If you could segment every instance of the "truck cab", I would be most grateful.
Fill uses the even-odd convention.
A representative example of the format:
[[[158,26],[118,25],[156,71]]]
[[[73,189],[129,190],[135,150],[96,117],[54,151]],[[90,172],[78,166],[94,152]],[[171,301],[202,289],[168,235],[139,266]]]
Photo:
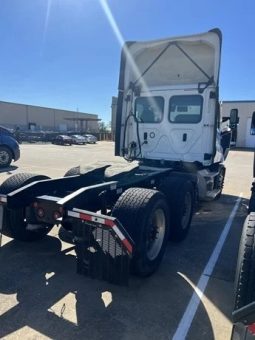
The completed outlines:
[[[115,153],[126,158],[142,160],[155,160],[161,163],[173,162],[197,162],[203,166],[207,166],[224,159],[220,156],[215,161],[217,130],[220,122],[218,98],[219,99],[218,89],[221,47],[221,32],[216,28],[207,33],[147,42],[129,42],[123,47],[120,73],[118,103],[117,102],[116,146]]]

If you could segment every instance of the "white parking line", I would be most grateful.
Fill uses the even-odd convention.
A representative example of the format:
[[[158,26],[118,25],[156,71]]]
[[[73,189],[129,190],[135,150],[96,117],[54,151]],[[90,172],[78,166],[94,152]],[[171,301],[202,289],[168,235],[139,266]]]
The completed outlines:
[[[198,307],[202,298],[207,285],[214,268],[218,259],[222,249],[231,227],[233,220],[235,216],[240,203],[242,197],[242,193],[240,193],[239,197],[236,202],[234,207],[226,223],[218,241],[202,274],[200,278],[187,307],[180,322],[176,331],[172,339],[175,340],[180,340],[185,339],[187,335],[191,325],[196,313]]]

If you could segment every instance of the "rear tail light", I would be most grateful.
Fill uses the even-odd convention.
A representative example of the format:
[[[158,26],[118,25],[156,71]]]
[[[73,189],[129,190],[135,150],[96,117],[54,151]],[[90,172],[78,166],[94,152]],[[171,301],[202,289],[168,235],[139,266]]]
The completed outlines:
[[[45,212],[43,208],[38,208],[37,211],[37,215],[41,218],[43,218],[45,216]]]
[[[61,216],[60,212],[59,211],[55,211],[53,214],[53,218],[56,220],[60,218]]]
[[[34,202],[33,205],[33,206],[35,209],[38,208],[38,202]]]

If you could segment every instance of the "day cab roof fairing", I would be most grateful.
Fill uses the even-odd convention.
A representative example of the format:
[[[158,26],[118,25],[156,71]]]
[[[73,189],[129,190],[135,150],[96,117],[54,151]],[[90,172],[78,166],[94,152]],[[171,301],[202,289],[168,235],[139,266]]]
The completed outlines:
[[[218,96],[219,75],[221,52],[221,45],[222,37],[220,29],[213,29],[208,32],[200,34],[187,36],[168,38],[159,40],[140,42],[126,42],[122,50],[119,81],[116,123],[116,132],[115,155],[122,155],[121,150],[121,126],[123,126],[125,119],[124,114],[127,103],[125,99],[130,92],[130,90],[146,92],[156,88],[179,87],[183,88],[192,86],[196,87],[200,91],[209,86],[214,87]]]

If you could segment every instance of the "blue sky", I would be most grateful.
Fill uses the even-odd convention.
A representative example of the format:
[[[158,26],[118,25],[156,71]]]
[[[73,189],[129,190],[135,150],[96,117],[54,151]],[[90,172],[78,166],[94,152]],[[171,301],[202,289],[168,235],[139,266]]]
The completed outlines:
[[[99,0],[0,0],[0,25],[1,47],[0,80],[0,100],[58,108],[98,114],[106,122],[110,121],[111,96],[117,95],[118,77],[121,47],[106,17]],[[255,0],[177,0],[108,0],[108,4],[124,39],[125,40],[147,40],[172,36],[205,32],[218,26],[223,32],[223,43],[220,82],[220,99],[225,100],[255,100],[255,27],[254,22]]]

